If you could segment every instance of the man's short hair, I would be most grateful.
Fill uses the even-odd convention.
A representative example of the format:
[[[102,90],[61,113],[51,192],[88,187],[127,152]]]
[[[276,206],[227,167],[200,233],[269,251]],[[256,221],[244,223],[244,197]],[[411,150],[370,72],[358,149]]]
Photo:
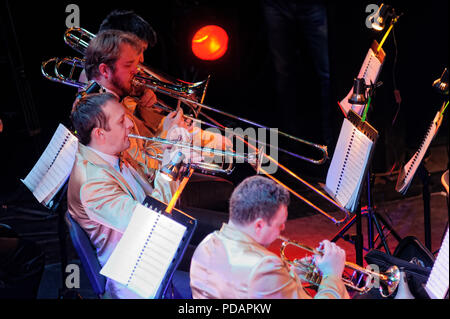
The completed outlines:
[[[85,63],[84,67],[88,80],[94,79],[100,75],[99,70],[99,66],[103,63],[105,64],[114,71],[116,61],[120,58],[122,44],[128,44],[135,48],[138,52],[142,50],[142,43],[136,35],[118,30],[106,30],[99,33],[95,38],[91,40],[85,54]]]
[[[143,41],[147,42],[149,47],[154,47],[157,41],[157,37],[156,33],[149,23],[141,17],[131,10],[114,10],[104,19],[100,26],[99,31],[110,30],[119,30],[132,33],[139,37]]]
[[[92,130],[97,127],[102,128],[108,131],[110,130],[108,123],[109,120],[103,110],[104,107],[108,101],[117,100],[116,96],[110,93],[93,93],[85,96],[76,102],[74,109],[71,115],[71,120],[75,131],[80,143],[87,145],[90,143]]]
[[[275,215],[279,208],[283,205],[288,206],[290,201],[289,193],[284,187],[265,177],[257,175],[246,179],[237,186],[233,192],[230,199],[230,220],[237,224],[244,225],[248,224],[254,221],[258,218],[262,218],[269,223]]]

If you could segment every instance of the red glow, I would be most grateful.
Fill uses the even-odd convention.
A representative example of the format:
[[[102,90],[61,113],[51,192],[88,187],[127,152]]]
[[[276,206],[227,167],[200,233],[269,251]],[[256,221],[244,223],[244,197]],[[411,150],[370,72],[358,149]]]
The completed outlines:
[[[224,29],[218,26],[214,25],[209,25],[203,27],[196,32],[192,40],[192,50],[195,56],[203,60],[216,60],[223,56],[227,50],[228,40],[228,36]]]

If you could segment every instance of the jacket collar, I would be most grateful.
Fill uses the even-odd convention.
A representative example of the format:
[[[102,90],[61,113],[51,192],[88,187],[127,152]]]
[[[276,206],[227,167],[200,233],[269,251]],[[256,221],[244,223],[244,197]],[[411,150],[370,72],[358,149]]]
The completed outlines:
[[[261,245],[255,240],[251,237],[233,226],[227,223],[223,223],[222,227],[220,231],[224,236],[230,239],[244,243],[260,247],[265,249],[267,248]]]

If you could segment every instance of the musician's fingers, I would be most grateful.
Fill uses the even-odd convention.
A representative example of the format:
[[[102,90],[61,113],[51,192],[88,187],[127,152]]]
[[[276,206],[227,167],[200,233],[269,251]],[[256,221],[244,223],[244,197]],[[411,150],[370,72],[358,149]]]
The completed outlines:
[[[167,116],[167,117],[171,119],[175,117],[177,114],[177,112],[175,111],[170,112]]]

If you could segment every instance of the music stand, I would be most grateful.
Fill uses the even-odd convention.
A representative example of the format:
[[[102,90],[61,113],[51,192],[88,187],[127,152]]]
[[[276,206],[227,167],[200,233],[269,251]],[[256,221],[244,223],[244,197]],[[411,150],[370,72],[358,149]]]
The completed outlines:
[[[356,259],[356,263],[361,266],[363,265],[363,250],[367,251],[374,248],[376,242],[379,238],[385,250],[388,255],[391,255],[384,233],[384,228],[386,228],[393,234],[397,241],[401,242],[401,237],[396,232],[376,210],[373,204],[373,196],[372,192],[373,184],[373,175],[371,172],[371,165],[369,165],[366,176],[367,206],[361,208],[361,199],[357,198],[359,202],[355,214],[332,239],[331,241],[335,242],[340,238],[347,240],[355,245]],[[368,249],[364,248],[363,242],[362,223],[362,216],[366,216],[368,219]],[[362,121],[366,121],[367,110],[368,108],[375,89],[379,85],[371,85],[369,92],[369,97],[363,117]],[[356,234],[354,240],[343,235],[356,223]],[[377,238],[374,238],[374,224],[378,233]],[[350,116],[357,113],[349,112],[347,116]],[[380,226],[382,222],[384,226]]]
[[[355,244],[356,256],[356,263],[362,266],[363,250],[368,251],[374,248],[377,240],[380,238],[381,242],[377,248],[378,248],[382,245],[389,256],[391,253],[384,234],[384,228],[388,229],[389,233],[392,233],[396,240],[400,242],[402,238],[398,234],[388,222],[378,213],[373,205],[373,196],[372,192],[373,182],[373,175],[370,168],[366,176],[367,196],[367,206],[361,207],[359,206],[355,214],[339,232],[335,235],[331,241],[336,242],[340,237],[350,242]],[[362,221],[362,217],[367,216],[368,237],[367,242],[368,248],[363,248]],[[353,225],[356,221],[356,239],[353,243],[353,240],[344,235]],[[378,233],[377,237],[374,238],[374,224]]]
[[[426,168],[424,162],[428,149],[437,133],[442,122],[444,113],[449,102],[444,102],[441,108],[436,114],[419,148],[408,162],[404,166],[399,173],[395,190],[405,195],[416,173],[417,173],[422,181],[422,193],[424,212],[424,229],[425,245],[431,252],[431,221],[430,198],[430,192],[429,188],[430,174]]]

